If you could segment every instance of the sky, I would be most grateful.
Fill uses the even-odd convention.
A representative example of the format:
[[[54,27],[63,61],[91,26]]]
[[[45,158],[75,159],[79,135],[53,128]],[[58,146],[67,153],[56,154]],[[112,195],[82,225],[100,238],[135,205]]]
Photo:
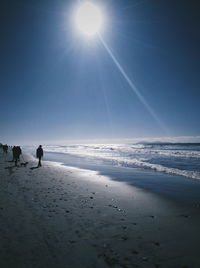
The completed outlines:
[[[105,22],[100,36],[89,38],[77,31],[73,21],[74,11],[81,1],[56,0],[2,0],[0,13],[0,94],[1,98],[0,113],[0,142],[12,144],[16,143],[55,142],[73,140],[118,140],[151,137],[200,136],[200,122],[199,118],[200,110],[200,24],[197,0],[100,0],[92,2],[100,6],[103,11]]]

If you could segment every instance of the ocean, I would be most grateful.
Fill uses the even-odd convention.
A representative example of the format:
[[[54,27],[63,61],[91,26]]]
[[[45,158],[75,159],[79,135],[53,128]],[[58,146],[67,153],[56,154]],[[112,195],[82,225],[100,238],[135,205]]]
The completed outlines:
[[[141,143],[139,144],[95,144],[57,145],[49,145],[43,146],[45,153],[45,159],[48,160],[57,161],[67,165],[76,166],[83,168],[87,168],[93,166],[102,166],[121,167],[131,170],[129,169],[139,168],[153,170],[158,172],[177,175],[199,180],[200,178],[200,143]],[[29,150],[31,150],[30,146]]]

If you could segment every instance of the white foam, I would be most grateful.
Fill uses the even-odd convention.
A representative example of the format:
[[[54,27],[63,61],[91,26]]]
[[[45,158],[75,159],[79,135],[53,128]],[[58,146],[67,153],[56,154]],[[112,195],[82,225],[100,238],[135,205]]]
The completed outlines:
[[[164,157],[173,158],[178,158],[182,160],[187,164],[187,159],[200,159],[200,150],[192,150],[192,148],[181,146],[173,146],[168,145],[164,146],[156,145],[134,144],[87,144],[83,145],[55,146],[46,146],[45,151],[49,152],[69,154],[90,159],[100,159],[104,161],[111,161],[115,165],[119,165],[125,167],[130,167],[137,166],[145,168],[149,168],[160,172],[164,172],[170,174],[174,174],[184,176],[190,178],[196,179],[200,179],[200,172],[193,170],[185,170],[168,166],[167,167],[159,163],[159,160]],[[149,158],[150,159],[156,159],[157,164],[148,162]]]

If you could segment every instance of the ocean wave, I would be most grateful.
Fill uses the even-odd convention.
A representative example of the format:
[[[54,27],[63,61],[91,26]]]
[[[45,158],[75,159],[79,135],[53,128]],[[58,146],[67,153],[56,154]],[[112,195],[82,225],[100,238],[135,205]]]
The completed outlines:
[[[153,164],[139,160],[135,159],[130,160],[132,161],[125,159],[127,160],[124,160],[120,161],[121,165],[124,166],[131,167],[131,165],[138,166],[140,167],[153,169],[153,170],[170,174],[178,175],[183,176],[189,178],[196,179],[200,180],[200,172],[194,171],[183,170],[176,168],[172,168],[166,167],[162,165],[158,164]]]
[[[131,157],[131,156],[140,155],[150,155],[174,157],[189,158],[199,158],[200,160],[200,151],[190,150],[192,151],[182,149],[182,148],[178,150],[166,149],[157,149],[147,148],[146,146],[142,145],[129,146],[125,145],[103,145],[99,146],[95,145],[71,145],[67,146],[48,146],[44,149],[49,152],[71,153],[89,155],[98,153],[98,155],[103,154],[116,153],[114,154],[121,155],[127,155]]]
[[[45,152],[60,153],[81,157],[84,157],[84,159],[93,160],[100,160],[106,163],[110,163],[113,165],[121,166],[129,168],[137,167],[148,168],[153,170],[170,174],[174,174],[194,179],[200,179],[200,174],[198,165],[200,157],[200,153],[199,146],[179,145],[181,144],[169,145],[164,145],[156,144],[151,145],[141,144],[84,144],[77,144],[79,145],[58,146],[45,146]],[[183,163],[180,170],[179,162]],[[182,168],[182,167],[186,166],[183,170]],[[189,165],[192,163],[192,166]]]

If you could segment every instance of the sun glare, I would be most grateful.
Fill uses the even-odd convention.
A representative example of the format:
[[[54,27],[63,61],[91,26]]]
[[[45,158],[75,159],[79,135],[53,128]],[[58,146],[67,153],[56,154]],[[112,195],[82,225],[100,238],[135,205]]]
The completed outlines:
[[[101,29],[103,24],[103,16],[101,11],[99,7],[90,2],[84,2],[78,7],[75,13],[75,23],[78,29],[83,33],[89,36],[92,36],[100,32]]]

